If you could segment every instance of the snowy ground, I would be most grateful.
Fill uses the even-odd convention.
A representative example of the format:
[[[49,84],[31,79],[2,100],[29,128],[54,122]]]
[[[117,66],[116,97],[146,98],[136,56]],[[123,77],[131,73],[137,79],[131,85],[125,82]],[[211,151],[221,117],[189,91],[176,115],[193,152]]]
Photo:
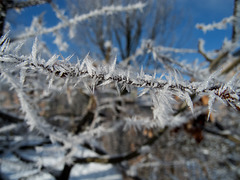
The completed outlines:
[[[51,145],[43,148],[41,146],[37,151],[33,150],[25,150],[16,152],[26,159],[33,160],[37,162],[37,166],[35,167],[31,164],[20,162],[16,155],[13,153],[5,152],[3,157],[1,157],[1,174],[4,179],[8,179],[15,180],[23,178],[25,179],[44,180],[53,180],[54,178],[53,176],[47,173],[43,173],[39,171],[41,165],[52,168],[57,171],[62,169],[65,160],[60,148],[58,152],[58,146]],[[117,170],[115,167],[109,164],[105,165],[94,163],[79,165],[75,165],[71,171],[70,180],[95,180],[99,179],[104,180],[121,180],[122,178],[121,174]],[[97,155],[93,152],[82,148],[80,148],[76,152],[77,156],[81,156],[83,157]]]

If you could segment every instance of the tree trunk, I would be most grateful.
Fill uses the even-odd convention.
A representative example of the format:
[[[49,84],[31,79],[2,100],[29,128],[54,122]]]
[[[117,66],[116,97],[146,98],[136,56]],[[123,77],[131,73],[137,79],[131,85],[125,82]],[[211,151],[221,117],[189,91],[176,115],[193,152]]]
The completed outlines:
[[[68,180],[71,172],[71,170],[73,166],[74,165],[71,165],[65,164],[63,169],[59,177],[55,178],[58,180]]]
[[[237,41],[239,37],[239,32],[240,34],[239,29],[239,20],[240,16],[239,18],[240,12],[239,13],[240,9],[240,0],[234,0],[234,7],[233,16],[236,18],[233,23],[232,36],[232,42],[237,42]]]

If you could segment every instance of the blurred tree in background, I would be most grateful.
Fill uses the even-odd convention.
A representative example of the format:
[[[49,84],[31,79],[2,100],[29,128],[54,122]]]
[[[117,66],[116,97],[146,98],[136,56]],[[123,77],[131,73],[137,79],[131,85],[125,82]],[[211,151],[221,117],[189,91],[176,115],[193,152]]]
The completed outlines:
[[[83,14],[102,7],[105,6],[112,6],[120,4],[126,5],[138,2],[147,3],[145,8],[141,11],[124,12],[120,14],[116,14],[111,16],[102,16],[82,22],[77,25],[75,30],[78,34],[78,36],[74,36],[73,41],[78,45],[80,49],[85,50],[85,54],[93,51],[96,57],[104,59],[108,62],[112,56],[119,55],[119,59],[129,61],[129,58],[136,53],[137,48],[141,46],[143,40],[151,39],[155,44],[166,46],[175,46],[180,44],[188,38],[186,36],[189,31],[189,26],[185,25],[188,20],[181,10],[175,6],[175,0],[152,0],[148,1],[142,0],[118,0],[114,1],[110,0],[102,0],[98,1],[92,0],[87,1],[81,0],[71,0],[67,2],[69,11],[72,16],[79,14]],[[146,56],[139,58],[140,63],[143,64],[144,59],[146,62]]]

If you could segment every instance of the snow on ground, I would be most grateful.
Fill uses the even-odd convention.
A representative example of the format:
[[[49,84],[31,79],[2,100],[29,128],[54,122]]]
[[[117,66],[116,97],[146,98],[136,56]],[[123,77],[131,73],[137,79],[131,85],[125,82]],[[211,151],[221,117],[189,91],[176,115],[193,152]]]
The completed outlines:
[[[17,151],[23,157],[27,159],[37,161],[39,165],[34,167],[30,164],[24,163],[19,160],[14,154],[10,152],[6,152],[3,157],[0,158],[0,173],[3,177],[5,179],[17,180],[24,177],[29,177],[25,179],[38,180],[54,180],[53,176],[47,173],[38,173],[42,163],[46,167],[54,168],[52,169],[57,170],[61,170],[63,167],[64,157],[64,153],[60,146],[54,145],[49,145],[42,148],[37,148],[37,151],[33,150],[29,150]],[[110,164],[104,165],[96,163],[88,163],[90,164],[79,165],[75,165],[71,171],[70,180],[123,180],[121,175],[114,166]],[[76,152],[76,156],[80,156],[84,157],[89,156],[96,156],[95,152],[80,147]]]

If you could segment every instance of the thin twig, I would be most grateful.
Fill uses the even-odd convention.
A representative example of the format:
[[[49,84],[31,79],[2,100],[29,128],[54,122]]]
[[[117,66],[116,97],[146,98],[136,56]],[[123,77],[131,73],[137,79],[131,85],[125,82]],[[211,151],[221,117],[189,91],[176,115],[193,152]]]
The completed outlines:
[[[222,131],[216,131],[206,127],[204,127],[203,131],[204,129],[204,131],[209,133],[215,135],[226,138],[227,139],[239,145],[240,145],[240,137],[236,135],[231,134],[231,132],[226,130]]]

